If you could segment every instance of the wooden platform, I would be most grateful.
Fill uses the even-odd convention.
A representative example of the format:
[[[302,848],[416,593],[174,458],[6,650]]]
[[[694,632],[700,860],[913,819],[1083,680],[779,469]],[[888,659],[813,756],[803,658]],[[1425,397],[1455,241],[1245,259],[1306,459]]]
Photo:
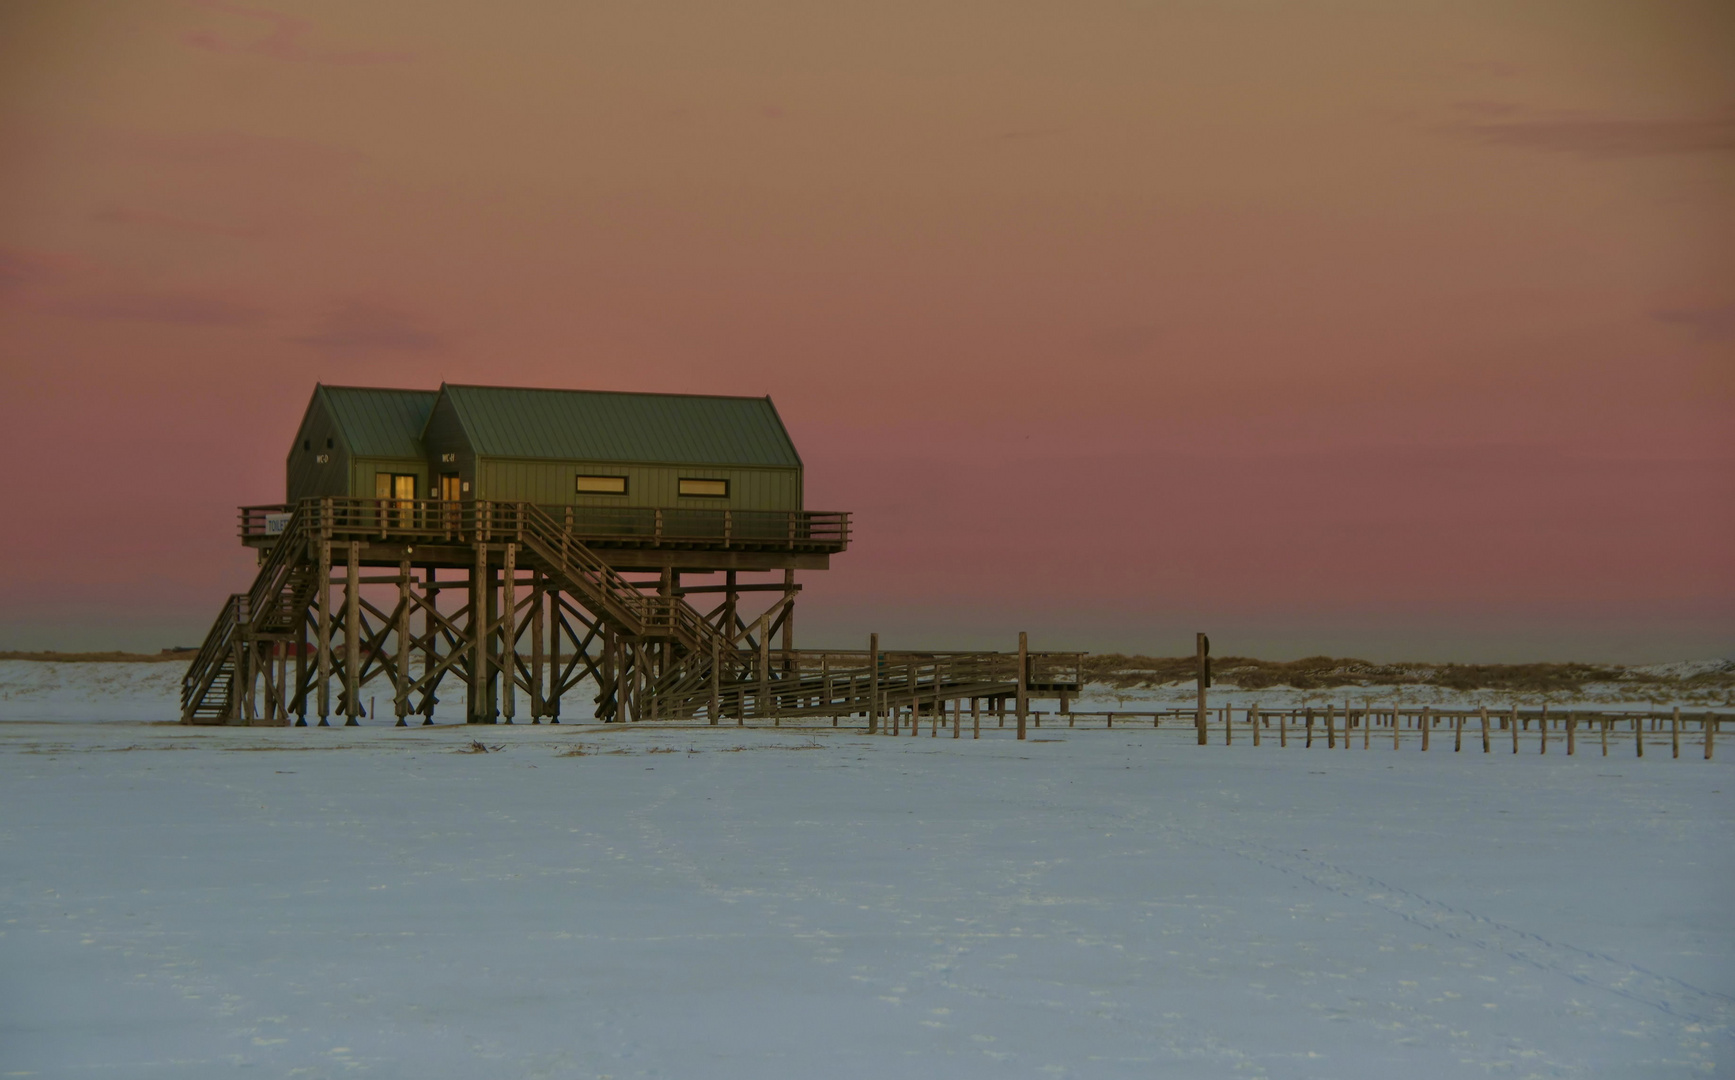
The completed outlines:
[[[616,568],[692,572],[798,570],[828,570],[830,556],[848,549],[851,516],[845,512],[614,508],[543,505],[536,508]],[[421,566],[462,569],[473,565],[476,543],[507,543],[510,538],[488,536],[488,503],[334,498],[307,501],[323,534],[338,542],[365,542],[362,566],[396,566],[406,558]],[[294,508],[288,504],[239,507],[239,535],[244,545],[263,551],[274,546]]]

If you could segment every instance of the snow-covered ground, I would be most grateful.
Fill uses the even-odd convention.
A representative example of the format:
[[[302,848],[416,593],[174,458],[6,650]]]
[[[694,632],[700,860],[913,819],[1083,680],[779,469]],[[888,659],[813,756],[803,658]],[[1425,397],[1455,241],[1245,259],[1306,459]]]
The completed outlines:
[[[178,719],[180,684],[184,663],[60,662],[0,660],[0,721],[173,721]],[[1694,712],[1710,707],[1730,715],[1735,709],[1728,691],[1646,690],[1623,684],[1593,684],[1576,693],[1519,695],[1498,691],[1457,691],[1431,686],[1370,686],[1301,690],[1284,686],[1245,691],[1225,684],[1210,691],[1210,704],[1241,710],[1256,704],[1272,709],[1346,704],[1385,706],[1395,701],[1409,707],[1506,709],[1516,705],[1530,710],[1546,701],[1551,708],[1579,707],[1607,710],[1667,709],[1675,705]],[[1193,707],[1196,692],[1191,682],[1122,690],[1094,683],[1074,709],[1150,711]],[[443,689],[436,720],[461,724],[466,713],[463,686],[454,678]],[[588,719],[593,688],[586,686],[563,701],[564,714],[573,719]],[[1656,673],[1684,678],[1707,668],[1704,663],[1656,665]],[[379,708],[389,713],[389,690],[363,689]],[[1058,703],[1048,700],[1035,702],[1039,709],[1054,711]]]
[[[59,722],[0,722],[0,1074],[67,1077],[390,1076],[437,1077],[1259,1077],[1302,1078],[1735,1076],[1735,923],[1729,916],[1735,776],[1726,760],[1670,759],[1665,735],[1644,760],[1618,756],[1400,750],[1192,746],[1187,728],[1044,729],[1022,744],[993,727],[981,739],[869,737],[852,731],[625,727],[222,729]],[[86,702],[84,720],[173,705],[172,691],[147,708],[117,695],[113,710]],[[497,752],[460,753],[478,735]]]

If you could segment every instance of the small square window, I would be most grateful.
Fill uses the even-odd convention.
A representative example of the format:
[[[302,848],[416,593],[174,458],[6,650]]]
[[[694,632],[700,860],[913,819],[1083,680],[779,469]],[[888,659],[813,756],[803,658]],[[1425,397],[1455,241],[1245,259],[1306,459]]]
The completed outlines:
[[[303,440],[303,447],[304,451],[311,451],[311,440]]]
[[[729,494],[729,481],[724,479],[680,478],[678,482],[678,494],[683,497],[727,498]]]
[[[582,495],[627,495],[627,478],[619,476],[605,476],[581,475],[576,477],[575,492]]]
[[[325,441],[327,449],[331,449],[334,448],[334,442],[332,438],[328,437]]]

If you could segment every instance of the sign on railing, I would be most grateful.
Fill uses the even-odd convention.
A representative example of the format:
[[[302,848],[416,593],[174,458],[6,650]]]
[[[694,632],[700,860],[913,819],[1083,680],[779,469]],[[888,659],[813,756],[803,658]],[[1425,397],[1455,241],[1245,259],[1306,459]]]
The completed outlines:
[[[292,517],[292,513],[265,513],[264,518],[264,536],[277,536],[282,534]]]

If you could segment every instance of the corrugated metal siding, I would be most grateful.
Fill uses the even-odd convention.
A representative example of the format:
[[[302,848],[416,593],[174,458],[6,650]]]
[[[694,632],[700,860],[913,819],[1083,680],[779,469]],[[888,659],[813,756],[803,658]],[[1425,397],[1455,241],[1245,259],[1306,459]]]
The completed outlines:
[[[417,476],[417,498],[430,498],[428,469],[425,462],[419,461],[408,462],[395,458],[370,458],[356,457],[351,468],[351,490],[356,497],[373,498],[377,496],[376,473],[399,474],[413,474]]]
[[[438,395],[436,391],[323,386],[318,389],[323,395],[336,422],[343,432],[352,452],[359,456],[387,458],[424,458],[420,434]]]
[[[572,462],[506,460],[481,458],[478,463],[480,482],[477,497],[493,500],[595,506],[686,507],[703,509],[801,510],[801,471],[793,469],[753,469],[700,466],[662,466],[600,461]],[[578,496],[574,490],[577,475],[627,476],[629,492],[624,496]],[[731,493],[727,499],[678,497],[676,484],[681,477],[729,480]]]
[[[800,468],[800,459],[769,399],[460,386],[448,385],[444,390],[461,419],[476,455],[489,457]]]

